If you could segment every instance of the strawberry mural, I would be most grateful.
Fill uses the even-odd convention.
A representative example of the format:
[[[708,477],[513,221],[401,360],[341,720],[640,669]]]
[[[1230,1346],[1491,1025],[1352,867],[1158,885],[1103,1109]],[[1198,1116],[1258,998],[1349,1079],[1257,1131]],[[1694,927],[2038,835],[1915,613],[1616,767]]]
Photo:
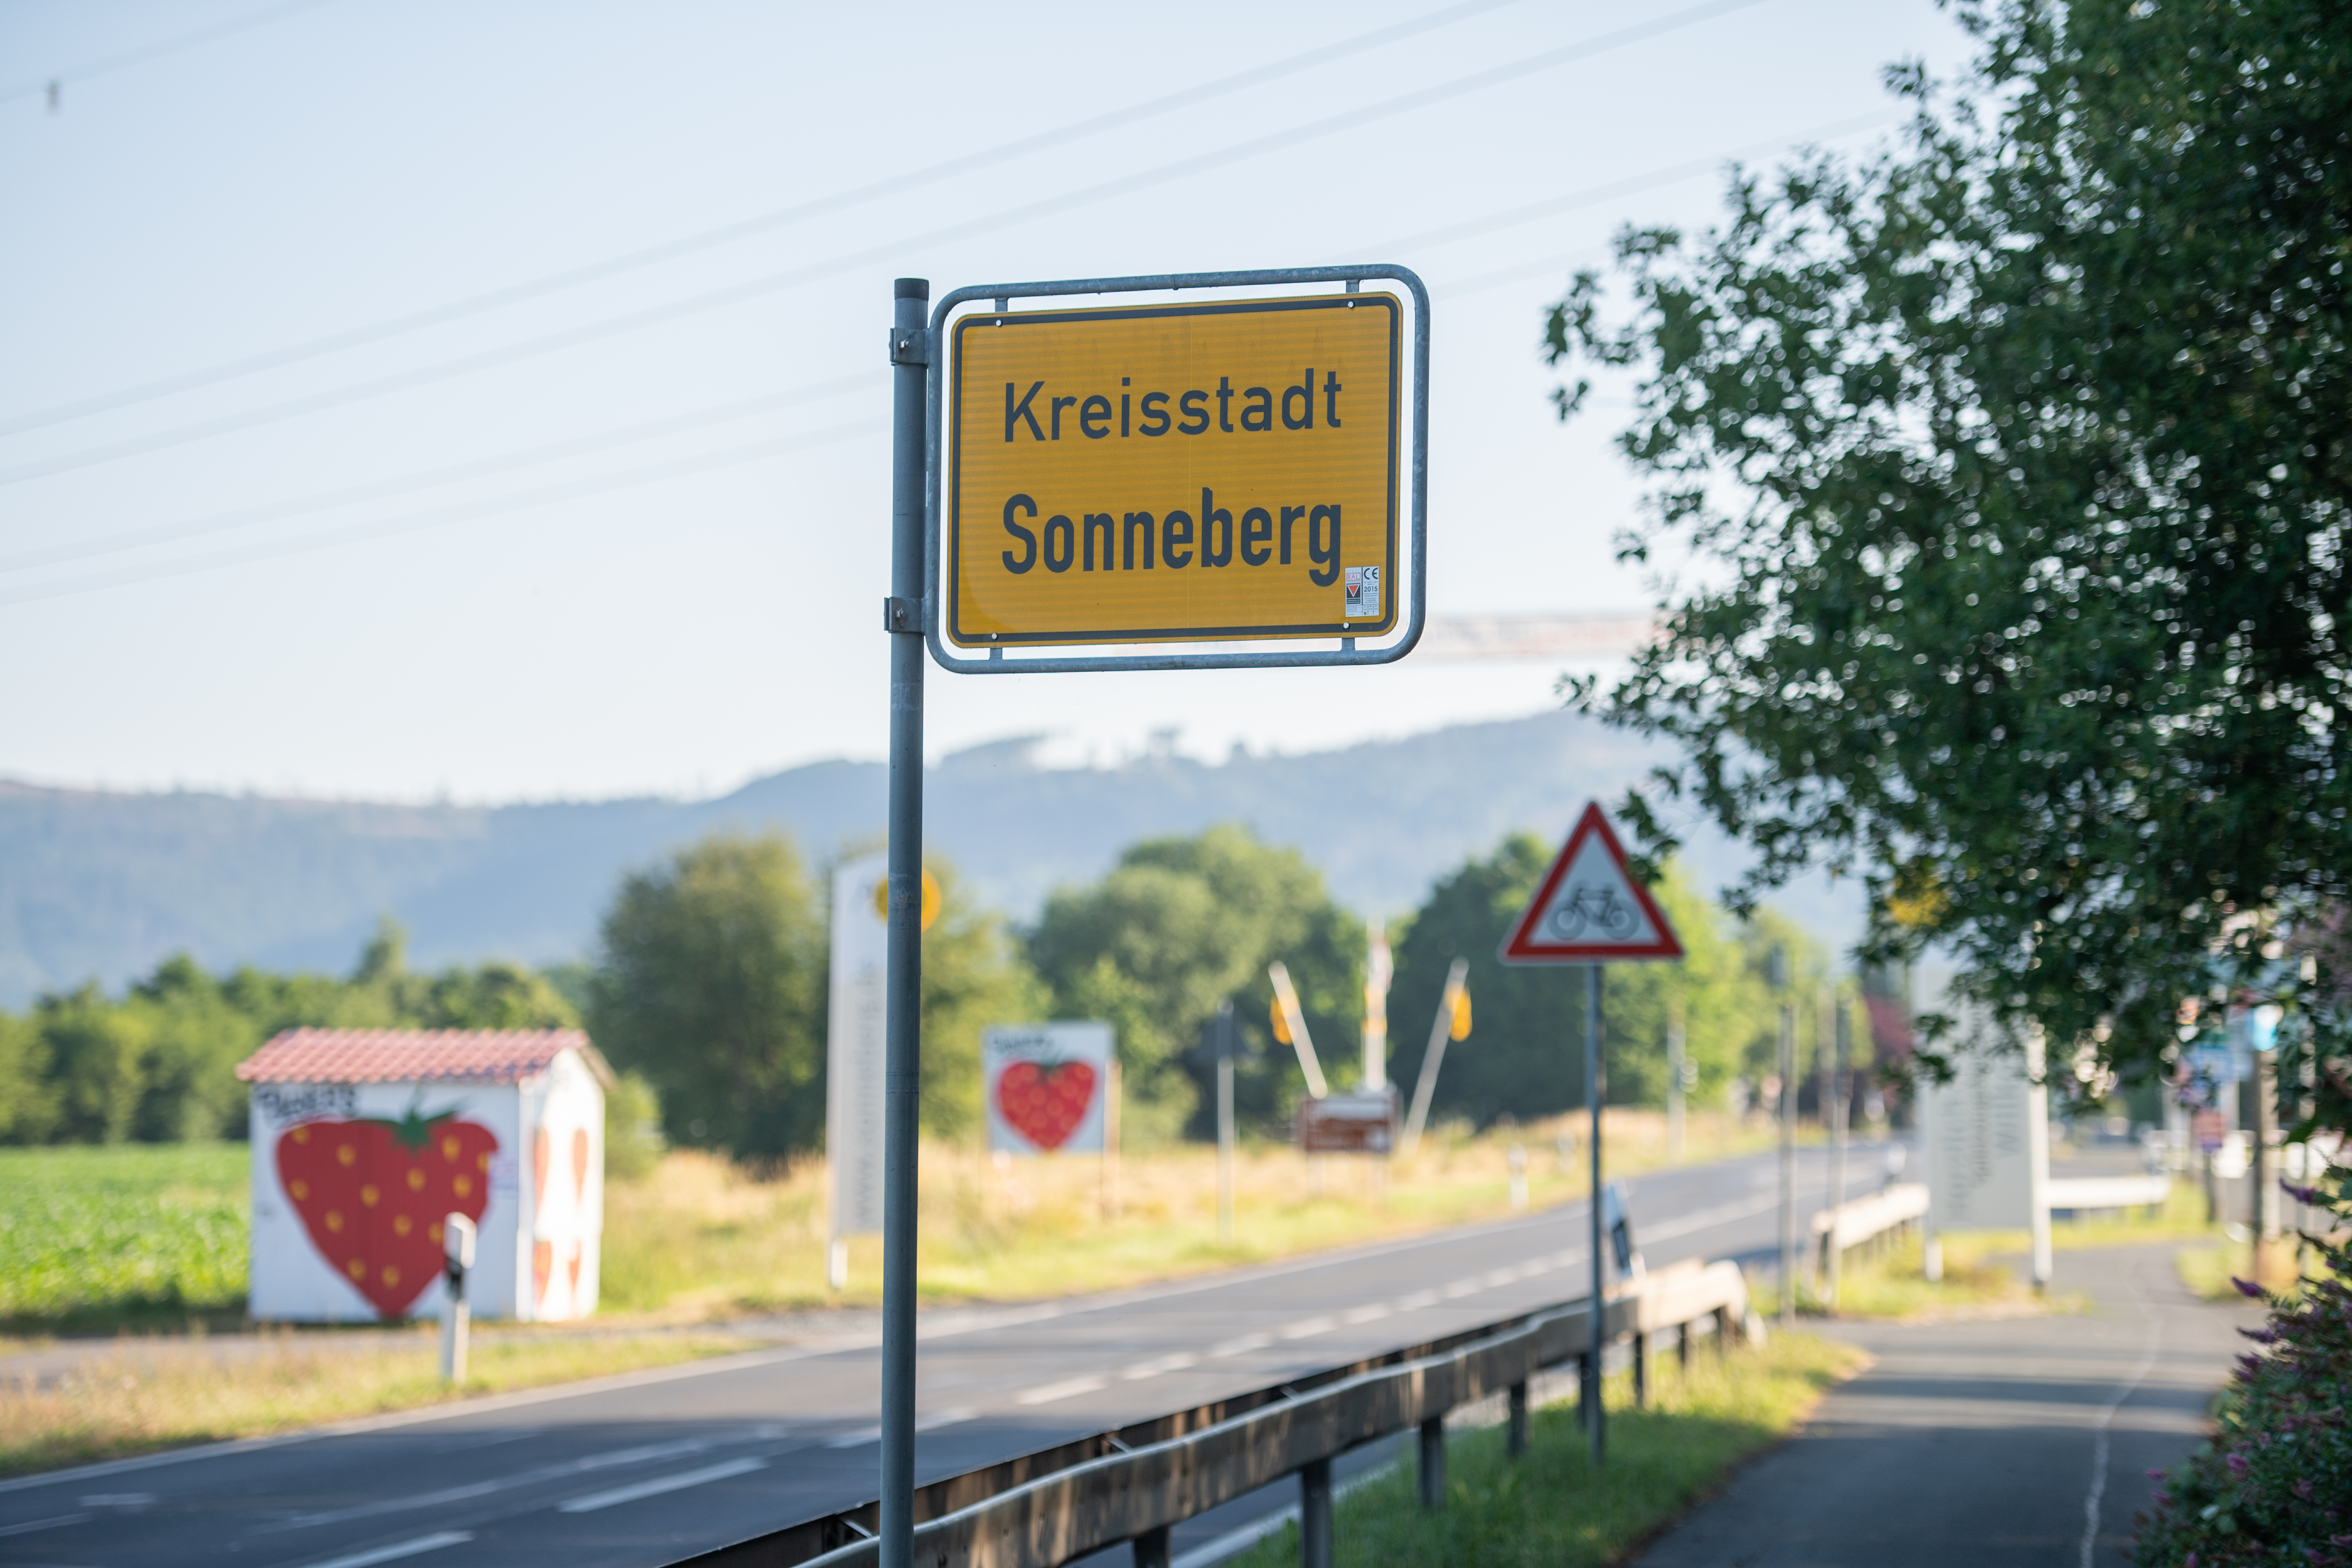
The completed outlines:
[[[427,1118],[414,1106],[399,1119],[318,1120],[295,1126],[280,1136],[274,1150],[279,1180],[319,1253],[388,1320],[403,1316],[442,1270],[443,1216],[457,1212],[479,1224],[488,1202],[490,1163],[499,1141],[487,1126],[458,1119],[457,1107]]]
[[[1057,1061],[1019,1060],[1007,1065],[997,1077],[996,1101],[1004,1122],[1038,1148],[1050,1151],[1059,1148],[1081,1124],[1093,1100],[1097,1075],[1092,1064],[1077,1060]]]

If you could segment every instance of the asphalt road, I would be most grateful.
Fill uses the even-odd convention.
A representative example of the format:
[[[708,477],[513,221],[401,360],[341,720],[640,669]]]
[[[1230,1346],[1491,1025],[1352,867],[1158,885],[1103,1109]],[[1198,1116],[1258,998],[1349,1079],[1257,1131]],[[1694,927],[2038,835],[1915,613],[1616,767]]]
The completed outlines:
[[[2144,1471],[2171,1467],[2201,1439],[2209,1406],[2233,1358],[2246,1348],[2234,1331],[2260,1321],[2260,1307],[2199,1302],[2181,1287],[2168,1245],[2057,1253],[2053,1288],[2090,1295],[2085,1314],[1938,1324],[1811,1325],[1864,1345],[1877,1360],[1860,1378],[1833,1391],[1801,1434],[1738,1472],[1722,1492],[1682,1521],[1638,1560],[1638,1568],[1876,1568],[1892,1563],[1927,1568],[1995,1563],[2029,1568],[2125,1568],[2134,1519],[2152,1487]]]
[[[352,1568],[414,1560],[423,1568],[559,1564],[566,1568],[646,1568],[870,1500],[877,1491],[878,1352],[867,1336],[822,1342],[337,1427],[0,1482],[0,1563],[107,1568]],[[998,1310],[928,1313],[921,1329],[918,1475],[936,1478],[1583,1295],[1586,1265],[1581,1204],[1526,1217],[1162,1286]],[[1636,1186],[1632,1205],[1641,1246],[1653,1265],[1695,1256],[1769,1261],[1777,1245],[1775,1166],[1762,1156],[1647,1175]],[[1178,1531],[1179,1557],[1293,1499],[1277,1487]],[[1827,1157],[1809,1152],[1801,1158],[1801,1208],[1823,1202]],[[1860,1150],[1849,1167],[1852,1192],[1873,1190],[1884,1177],[1880,1155]]]

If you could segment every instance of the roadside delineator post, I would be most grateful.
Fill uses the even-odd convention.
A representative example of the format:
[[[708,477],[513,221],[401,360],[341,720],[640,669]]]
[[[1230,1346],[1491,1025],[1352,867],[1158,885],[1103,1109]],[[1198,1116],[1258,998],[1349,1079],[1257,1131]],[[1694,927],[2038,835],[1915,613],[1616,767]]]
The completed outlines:
[[[467,1375],[470,1312],[467,1296],[467,1279],[477,1255],[477,1228],[473,1221],[462,1214],[452,1213],[444,1217],[443,1229],[446,1291],[443,1311],[440,1350],[440,1373],[445,1384],[461,1384]]]

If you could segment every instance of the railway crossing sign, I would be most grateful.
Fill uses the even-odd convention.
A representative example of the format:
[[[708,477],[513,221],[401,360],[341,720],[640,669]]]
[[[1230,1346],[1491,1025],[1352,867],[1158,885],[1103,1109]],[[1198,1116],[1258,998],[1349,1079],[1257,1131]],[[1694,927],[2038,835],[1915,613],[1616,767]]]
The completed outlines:
[[[1597,802],[1588,805],[1499,952],[1507,965],[1565,964],[1683,960],[1685,951],[1663,911],[1629,869],[1623,850]]]

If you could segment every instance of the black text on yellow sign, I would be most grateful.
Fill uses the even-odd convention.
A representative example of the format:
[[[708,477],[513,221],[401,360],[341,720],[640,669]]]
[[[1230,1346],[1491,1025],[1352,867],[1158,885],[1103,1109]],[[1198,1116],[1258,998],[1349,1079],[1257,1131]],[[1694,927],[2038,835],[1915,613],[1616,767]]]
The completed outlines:
[[[1380,636],[1396,624],[1401,306],[1392,295],[1373,294],[964,316],[955,326],[947,491],[948,638],[961,646]]]

